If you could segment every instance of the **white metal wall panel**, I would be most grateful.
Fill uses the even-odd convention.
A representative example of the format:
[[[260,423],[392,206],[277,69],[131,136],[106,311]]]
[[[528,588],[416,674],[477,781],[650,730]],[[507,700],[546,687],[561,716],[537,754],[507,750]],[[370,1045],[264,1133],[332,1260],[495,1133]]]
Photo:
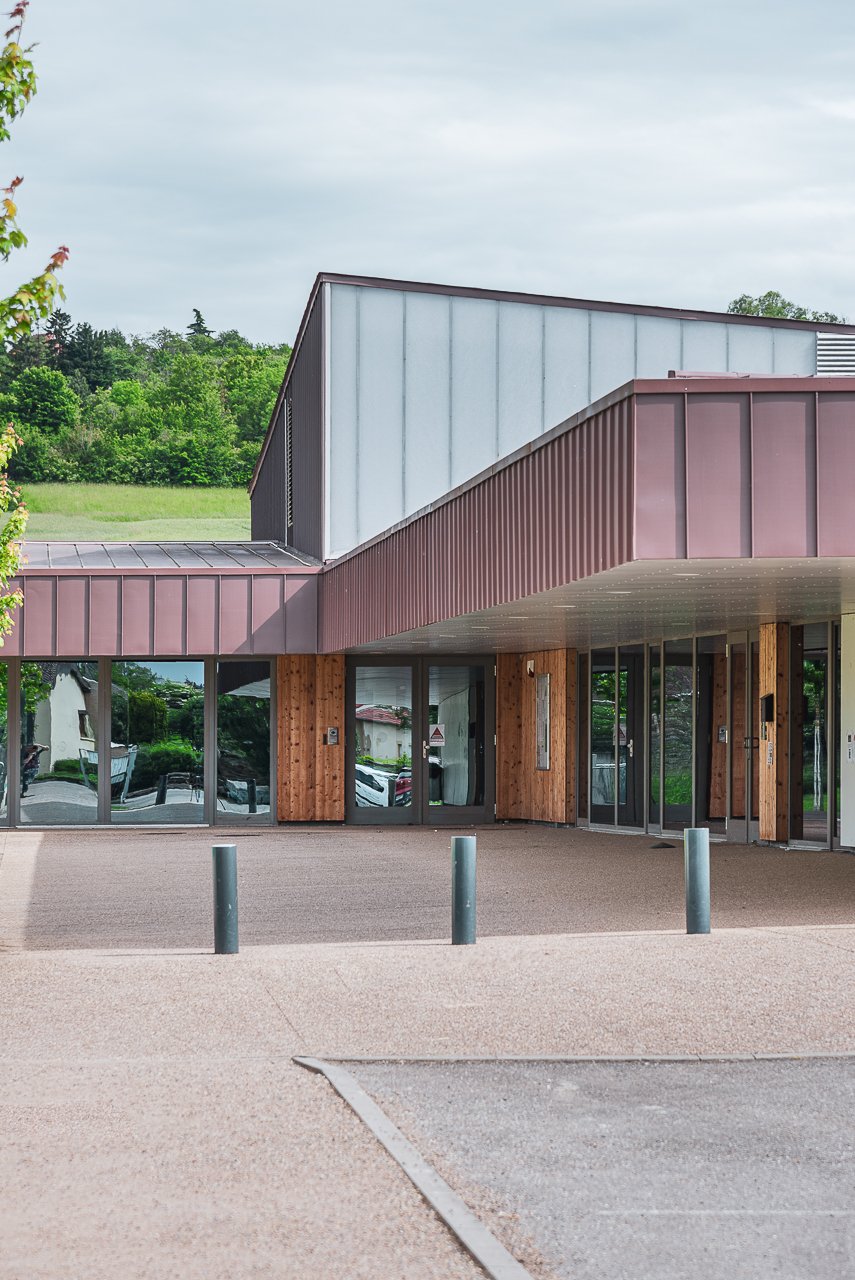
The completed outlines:
[[[727,324],[729,357],[728,371],[752,374],[770,374],[774,372],[774,355],[773,330],[756,326]]]
[[[359,304],[358,457],[357,537],[360,542],[400,520],[403,503],[403,423],[404,417],[403,294],[388,290],[365,289],[361,291]]]
[[[405,296],[406,318],[405,369],[405,511],[412,514],[451,488],[450,382],[450,299],[441,295],[413,293]]]
[[[726,372],[728,368],[727,333],[727,325],[720,323],[687,320],[682,322],[682,370],[689,372]]]
[[[591,312],[591,402],[595,401],[634,377],[635,373],[635,317],[629,314],[613,312]]]
[[[489,465],[498,456],[497,425],[497,331],[498,303],[491,300],[454,298],[452,304],[452,356],[451,379],[452,429],[451,469],[452,485],[461,483]]]
[[[806,376],[814,375],[816,370],[816,333],[809,330],[789,330],[775,327],[772,331],[774,347],[774,374],[796,374]]]
[[[545,430],[554,427],[590,403],[589,386],[589,312],[577,309],[545,308]]]
[[[810,331],[610,312],[349,285],[330,287],[326,495],[328,538],[324,556],[336,557],[417,511],[514,450],[635,377],[662,378],[671,370],[812,375],[816,368],[816,334]]]
[[[668,370],[679,370],[682,366],[681,321],[674,319],[641,315],[636,318],[636,376],[640,378],[657,378],[667,375]]]
[[[325,549],[325,556],[335,556],[357,544],[357,445],[358,439],[357,382],[358,333],[357,318],[358,290],[332,285],[331,290],[329,327],[330,332],[329,432],[330,436],[325,494],[328,516],[329,544]]]
[[[498,437],[499,457],[507,454],[538,435],[543,428],[544,350],[543,346],[544,308],[524,304],[500,303],[499,307],[498,410]]]

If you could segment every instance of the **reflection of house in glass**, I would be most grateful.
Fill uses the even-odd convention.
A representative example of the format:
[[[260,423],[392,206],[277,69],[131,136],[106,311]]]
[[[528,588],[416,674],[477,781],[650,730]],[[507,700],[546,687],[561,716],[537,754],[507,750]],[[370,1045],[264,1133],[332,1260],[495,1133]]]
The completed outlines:
[[[375,762],[386,761],[400,761],[402,756],[412,757],[412,737],[411,728],[404,725],[404,713],[391,708],[360,704],[355,708],[354,719],[358,754],[372,757]]]

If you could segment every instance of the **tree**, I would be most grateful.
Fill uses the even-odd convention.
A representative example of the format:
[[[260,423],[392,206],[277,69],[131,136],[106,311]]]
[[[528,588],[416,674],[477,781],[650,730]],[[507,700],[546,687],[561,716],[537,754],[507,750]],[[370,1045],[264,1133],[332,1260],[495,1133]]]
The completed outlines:
[[[15,427],[10,423],[0,435],[0,513],[6,513],[7,519],[0,532],[0,640],[12,630],[14,610],[24,601],[21,591],[7,591],[8,582],[17,574],[20,563],[20,540],[26,528],[27,511],[19,489],[10,486],[7,473],[10,459],[21,442]],[[5,32],[6,44],[0,52],[0,142],[10,139],[12,125],[30,102],[36,90],[36,75],[30,55],[33,46],[22,47],[21,34],[30,0],[20,0],[9,14],[11,25]],[[69,256],[68,247],[60,246],[51,256],[44,270],[0,301],[0,338],[4,347],[15,338],[30,333],[37,321],[50,317],[56,298],[65,296],[56,275]],[[27,238],[17,221],[17,191],[23,179],[15,176],[4,190],[4,197],[0,203],[0,257],[7,262],[13,252],[27,245]]]
[[[200,337],[209,338],[213,336],[213,331],[206,324],[201,313],[197,308],[193,308],[193,320],[188,326],[187,331],[188,337]]]
[[[800,320],[805,320],[818,323],[846,323],[845,318],[829,312],[818,312],[795,304],[786,299],[778,291],[770,291],[756,297],[744,294],[731,301],[727,308],[727,313]]]

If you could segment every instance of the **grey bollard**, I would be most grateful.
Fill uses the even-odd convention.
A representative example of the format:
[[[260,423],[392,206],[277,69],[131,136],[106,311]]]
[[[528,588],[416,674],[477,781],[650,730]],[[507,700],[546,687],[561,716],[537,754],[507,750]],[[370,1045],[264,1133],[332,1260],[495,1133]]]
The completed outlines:
[[[688,934],[710,934],[710,871],[709,830],[705,828],[686,828],[684,832],[685,885],[686,901],[686,929]]]
[[[213,846],[214,932],[214,949],[216,954],[238,954],[237,850],[234,844]]]
[[[467,945],[476,943],[476,839],[473,835],[452,837],[452,945]]]

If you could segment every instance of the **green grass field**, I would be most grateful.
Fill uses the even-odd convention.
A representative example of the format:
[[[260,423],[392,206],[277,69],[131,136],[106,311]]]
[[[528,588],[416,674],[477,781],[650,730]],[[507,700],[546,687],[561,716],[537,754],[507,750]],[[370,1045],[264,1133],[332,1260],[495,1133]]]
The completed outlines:
[[[247,540],[250,536],[250,502],[244,489],[157,487],[74,483],[70,484],[28,484],[24,486],[25,499],[31,511],[26,537],[34,541],[165,541]]]

